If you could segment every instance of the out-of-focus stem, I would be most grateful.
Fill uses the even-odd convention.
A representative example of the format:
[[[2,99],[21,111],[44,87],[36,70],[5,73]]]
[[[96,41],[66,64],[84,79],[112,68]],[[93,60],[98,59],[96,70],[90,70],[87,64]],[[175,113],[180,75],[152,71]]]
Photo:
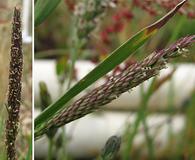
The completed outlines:
[[[49,140],[48,154],[48,160],[52,160],[52,156],[53,148],[53,139],[51,137]]]

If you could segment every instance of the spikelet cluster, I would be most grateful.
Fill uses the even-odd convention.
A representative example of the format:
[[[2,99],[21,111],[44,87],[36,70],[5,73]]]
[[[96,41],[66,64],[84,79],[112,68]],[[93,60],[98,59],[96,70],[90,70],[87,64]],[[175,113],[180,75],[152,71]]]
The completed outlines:
[[[12,33],[10,59],[9,78],[8,94],[7,103],[8,118],[6,122],[6,139],[7,159],[9,160],[13,160],[17,159],[16,154],[16,148],[15,143],[18,132],[19,118],[20,107],[21,95],[22,84],[21,83],[22,74],[23,66],[22,42],[21,24],[20,11],[18,8],[17,8],[14,9],[13,24]]]
[[[98,109],[102,106],[109,103],[113,100],[119,97],[122,93],[126,92],[142,83],[143,82],[159,74],[159,71],[165,68],[167,63],[169,59],[182,55],[186,53],[186,49],[191,43],[195,42],[195,35],[189,36],[182,38],[175,43],[169,46],[168,48],[153,52],[152,54],[147,57],[142,61],[131,65],[125,70],[119,74],[112,77],[102,85],[94,89],[73,103],[68,107],[62,110],[55,115],[49,122],[44,125],[44,130],[38,131],[35,135],[36,139],[37,138],[46,132],[50,128],[57,128],[68,123],[72,121],[80,118]]]

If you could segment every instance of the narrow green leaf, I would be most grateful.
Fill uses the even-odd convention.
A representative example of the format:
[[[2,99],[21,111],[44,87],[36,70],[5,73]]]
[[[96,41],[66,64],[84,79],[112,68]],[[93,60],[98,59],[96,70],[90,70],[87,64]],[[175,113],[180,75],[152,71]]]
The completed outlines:
[[[37,0],[35,6],[35,17],[34,15],[35,22],[35,26],[37,26],[41,24],[57,6],[60,2],[62,0]]]
[[[32,158],[32,136],[30,136],[29,139],[29,147],[28,152],[26,156],[25,160],[31,160]]]
[[[156,22],[142,30],[129,39],[123,44],[118,48],[111,53],[108,57],[95,68],[76,84],[69,90],[60,98],[55,102],[52,104],[38,116],[35,120],[35,138],[36,136],[36,132],[40,131],[40,130],[44,129],[44,124],[49,120],[59,111],[65,107],[64,105],[77,95],[96,81],[103,76],[113,69],[127,58],[132,54],[139,48],[153,35],[163,26],[166,24],[169,19],[175,15],[175,14],[179,9],[187,0],[185,0],[178,4],[178,5],[162,18]]]

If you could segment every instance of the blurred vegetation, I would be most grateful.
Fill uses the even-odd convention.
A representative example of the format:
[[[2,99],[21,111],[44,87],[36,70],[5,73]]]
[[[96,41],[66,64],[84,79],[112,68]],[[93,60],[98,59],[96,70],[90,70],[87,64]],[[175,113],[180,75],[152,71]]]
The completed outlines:
[[[83,52],[80,58],[86,58],[86,57],[90,59],[95,57],[99,57],[103,54],[108,54],[132,35],[141,29],[150,24],[164,15],[167,12],[161,8],[160,15],[156,16],[152,16],[139,8],[133,7],[131,2],[124,0],[120,0],[118,5],[116,8],[108,10],[108,11],[100,24],[97,24],[98,28],[96,30],[92,35],[85,50],[81,51]],[[65,55],[71,42],[71,34],[70,32],[73,27],[74,23],[72,20],[73,15],[73,11],[70,11],[64,1],[61,1],[61,3],[41,25],[35,28],[35,54],[42,51],[53,50],[53,56],[50,57],[56,57],[55,54],[58,54],[58,50],[63,51]],[[146,50],[145,54],[150,53],[154,49],[163,48],[169,43],[181,37],[186,35],[195,34],[194,26],[195,24],[195,19],[189,18],[186,16],[177,14],[169,23],[169,24],[164,27],[159,34],[150,40],[143,50]],[[124,11],[122,10],[127,10],[133,14],[133,18],[122,21],[121,28],[120,32],[113,33],[110,38],[112,43],[105,45],[102,41],[101,37],[101,33],[108,27],[114,26],[113,17],[118,17],[117,13]],[[188,60],[192,61],[195,59],[193,53],[191,58],[182,60],[188,61]],[[140,57],[145,56],[142,51]],[[174,37],[170,41],[170,35]],[[194,0],[191,2],[194,3]]]

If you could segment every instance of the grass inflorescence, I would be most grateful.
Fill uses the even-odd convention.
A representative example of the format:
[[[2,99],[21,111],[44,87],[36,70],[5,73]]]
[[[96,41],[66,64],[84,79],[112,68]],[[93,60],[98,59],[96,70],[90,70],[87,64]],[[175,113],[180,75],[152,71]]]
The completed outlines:
[[[84,116],[96,110],[101,106],[109,103],[113,100],[117,98],[123,93],[139,85],[145,81],[159,74],[159,71],[165,68],[168,61],[173,58],[180,56],[186,53],[186,47],[193,43],[195,38],[195,35],[182,38],[176,42],[165,49],[160,50],[154,52],[143,60],[143,61],[130,65],[126,70],[119,74],[110,78],[109,80],[102,85],[94,89],[93,90],[74,102],[73,104],[61,111],[47,123],[45,129],[41,132],[39,136],[44,133],[50,128],[59,127]]]
[[[19,118],[21,95],[22,84],[21,82],[23,66],[22,42],[21,24],[20,9],[16,8],[14,10],[13,23],[11,44],[12,42],[11,49],[10,58],[9,79],[8,96],[7,100],[7,104],[8,118],[6,122],[6,139],[7,159],[9,160],[13,160],[17,159],[16,152],[16,148],[15,143],[18,132]]]

